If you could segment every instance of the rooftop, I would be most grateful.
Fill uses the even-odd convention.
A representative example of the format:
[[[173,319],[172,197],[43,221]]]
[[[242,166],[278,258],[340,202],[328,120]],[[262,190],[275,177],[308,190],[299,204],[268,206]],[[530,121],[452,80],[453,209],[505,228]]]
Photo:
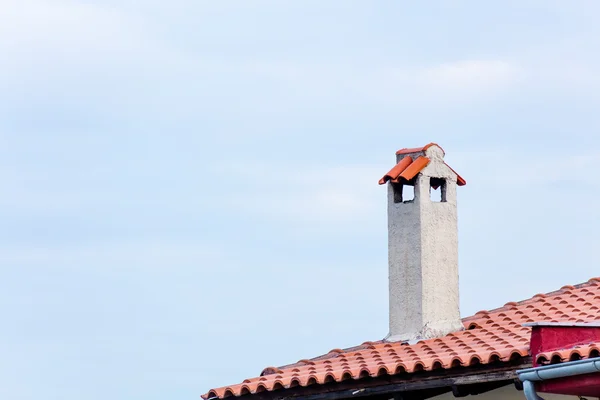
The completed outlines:
[[[265,368],[258,377],[246,379],[242,383],[210,390],[203,398],[223,398],[275,391],[297,387],[332,384],[350,380],[361,380],[386,376],[403,377],[435,370],[451,370],[457,368],[482,365],[507,363],[522,364],[530,354],[529,348],[531,328],[528,323],[560,323],[575,324],[600,321],[600,278],[592,278],[588,282],[574,286],[564,286],[559,290],[545,294],[538,294],[527,300],[507,303],[502,307],[488,311],[481,311],[472,316],[461,319],[465,330],[454,332],[442,337],[423,340],[410,344],[403,342],[390,343],[385,341],[367,342],[349,349],[335,349],[319,357],[303,360],[287,366]],[[541,355],[545,359],[559,362],[598,356],[600,352],[600,343],[590,343],[573,348]]]

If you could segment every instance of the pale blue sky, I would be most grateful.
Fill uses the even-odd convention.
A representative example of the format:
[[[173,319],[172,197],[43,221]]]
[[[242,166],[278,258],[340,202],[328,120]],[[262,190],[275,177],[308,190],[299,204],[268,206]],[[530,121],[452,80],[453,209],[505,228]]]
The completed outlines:
[[[462,315],[467,315],[600,275],[597,258],[600,184],[598,179],[600,107],[600,3],[593,1],[341,1],[132,1],[3,0],[0,10],[0,260],[0,399],[195,399],[210,388],[238,382],[270,365],[280,365],[387,335],[387,266],[385,189],[376,182],[393,164],[395,150],[436,141],[446,149],[448,163],[469,181],[459,192],[460,267]]]

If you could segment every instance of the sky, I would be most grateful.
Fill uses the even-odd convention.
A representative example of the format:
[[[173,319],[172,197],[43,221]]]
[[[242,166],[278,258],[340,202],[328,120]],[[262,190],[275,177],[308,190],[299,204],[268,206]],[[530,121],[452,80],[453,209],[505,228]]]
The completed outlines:
[[[396,149],[437,142],[446,150],[446,161],[469,182],[458,192],[461,315],[466,316],[599,276],[597,249],[599,239],[600,91],[600,3],[593,1],[438,1],[420,2],[332,0],[274,1],[1,0],[0,13],[0,285],[0,399],[196,399],[211,388],[238,383],[272,365],[282,365],[386,336],[388,324],[386,190],[376,182],[394,164]]]

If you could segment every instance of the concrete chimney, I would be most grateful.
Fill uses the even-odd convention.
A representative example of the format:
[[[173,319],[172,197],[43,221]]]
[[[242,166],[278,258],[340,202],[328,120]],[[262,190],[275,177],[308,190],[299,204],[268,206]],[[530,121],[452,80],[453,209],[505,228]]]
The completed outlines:
[[[389,305],[389,332],[386,341],[410,341],[441,336],[463,329],[459,309],[458,242],[456,188],[467,183],[457,173],[444,162],[444,150],[436,144],[432,143],[421,148],[403,149],[397,152],[396,165],[380,180],[380,184],[387,184],[388,196]]]

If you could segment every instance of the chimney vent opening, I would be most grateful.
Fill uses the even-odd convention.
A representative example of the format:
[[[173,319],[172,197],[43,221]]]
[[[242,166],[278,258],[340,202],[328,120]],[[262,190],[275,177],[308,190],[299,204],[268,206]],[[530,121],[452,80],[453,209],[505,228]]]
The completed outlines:
[[[392,186],[394,194],[394,203],[405,203],[414,201],[415,193],[414,186],[409,184],[396,183],[392,183]]]
[[[430,178],[430,198],[432,202],[447,202],[446,195],[446,180],[442,178]]]

